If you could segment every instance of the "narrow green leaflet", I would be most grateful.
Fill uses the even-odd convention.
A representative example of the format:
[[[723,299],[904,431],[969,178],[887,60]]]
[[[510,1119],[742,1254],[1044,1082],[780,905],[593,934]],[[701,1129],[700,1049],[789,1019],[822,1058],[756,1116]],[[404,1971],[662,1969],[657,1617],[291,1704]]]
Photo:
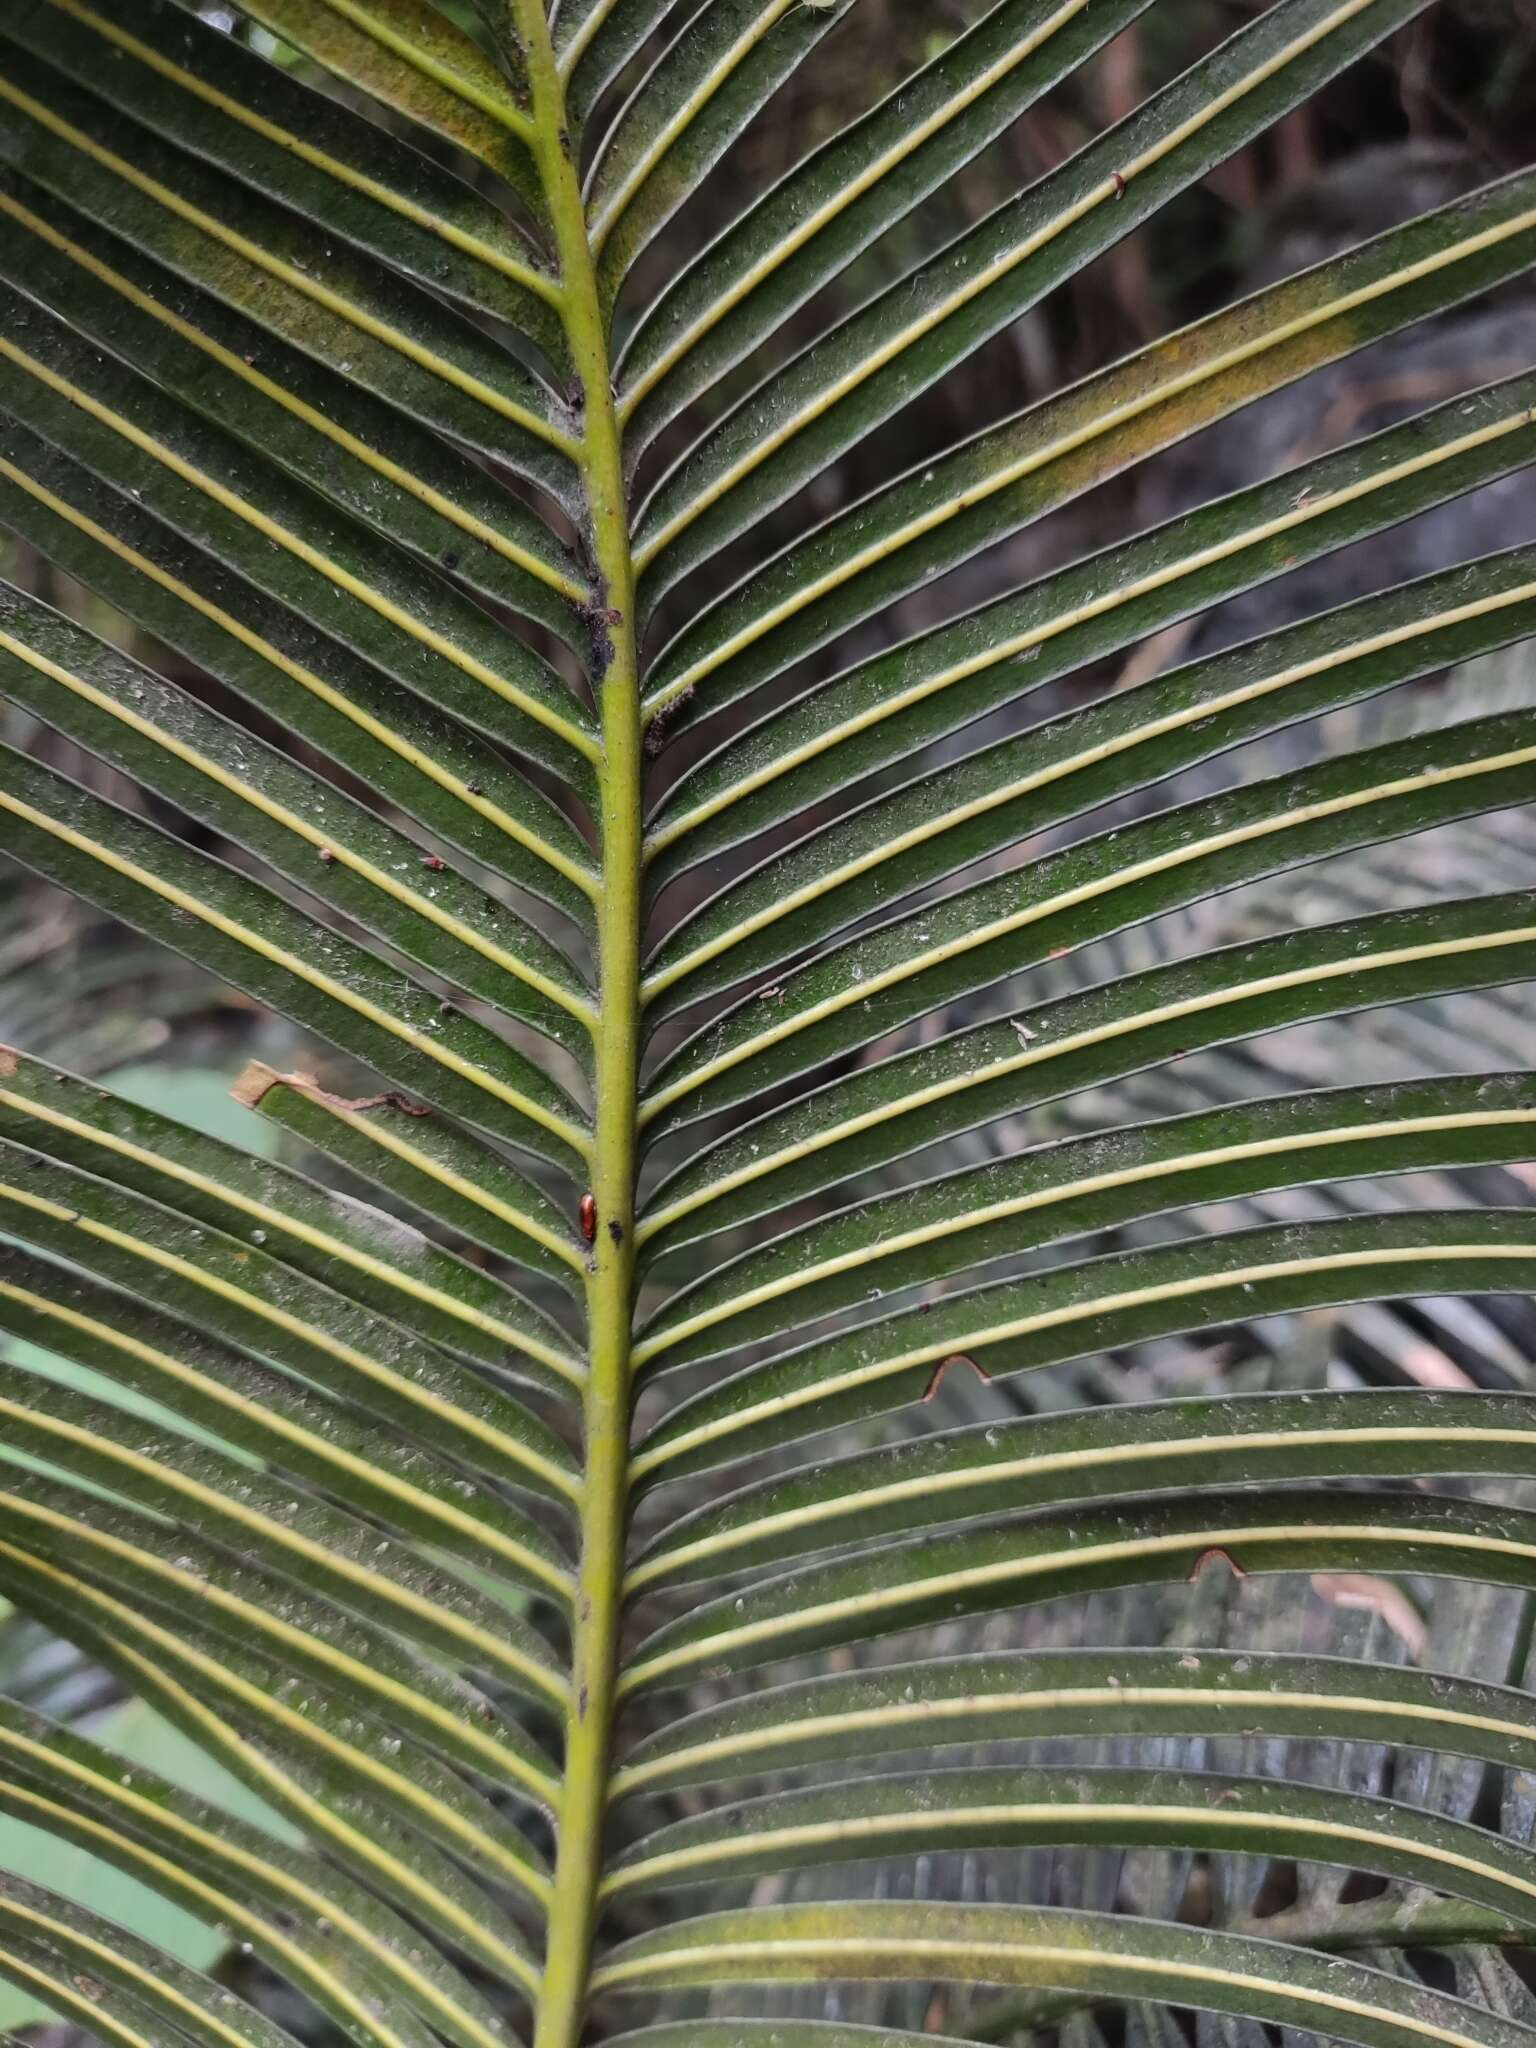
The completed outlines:
[[[834,1906],[767,1906],[749,1914],[711,1914],[625,1944],[596,1975],[600,1988],[635,1989],[718,1983],[815,1983],[848,1979],[950,1981],[1081,1989],[1096,1997],[1149,1998],[1323,2031],[1366,2048],[1401,2048],[1410,2040],[1514,2046],[1530,2032],[1524,2026],[1370,1968],[1258,1940],[1158,1923],[1134,1923],[1104,1915],[1036,1908],[858,1902]]]
[[[510,1394],[393,1323],[285,1265],[248,1237],[210,1231],[138,1195],[9,1144],[0,1149],[0,1215],[31,1243],[110,1283],[122,1284],[203,1330],[376,1409],[434,1445],[559,1501],[575,1492],[575,1463],[554,1430]]]
[[[681,1822],[646,1836],[618,1858],[607,1885],[609,1896],[688,1887],[789,1868],[956,1848],[1029,1847],[1051,1842],[1173,1845],[1219,1851],[1250,1843],[1256,1852],[1363,1866],[1479,1903],[1524,1925],[1536,1918],[1536,1856],[1488,1832],[1395,1802],[1251,1777],[1138,1770],[996,1768],[925,1773],[920,1803],[914,1804],[911,1785],[889,1777],[853,1781],[719,1807],[703,1819]]]
[[[108,357],[82,343],[54,319],[7,292],[8,335],[0,355],[0,401],[51,441],[118,487],[149,493],[173,523],[194,533],[209,527],[223,539],[228,563],[279,597],[326,621],[340,641],[400,680],[427,671],[445,704],[496,739],[566,770],[593,747],[584,716],[556,676],[519,642],[511,655],[481,609],[391,547],[357,528],[341,527],[308,492],[285,480]]]
[[[458,2041],[477,2042],[492,2031],[489,2011],[461,1976],[428,1954],[408,1962],[409,1927],[350,1880],[331,1871],[318,1888],[301,1855],[269,1834],[195,1799],[139,1767],[122,1783],[121,1758],[43,1717],[9,1707],[0,1709],[0,1748],[7,1770],[0,1801],[13,1816],[32,1818],[195,1911],[218,1910],[275,1968],[291,1970],[312,1998],[339,2023],[378,2029],[378,2038],[431,2039],[399,2015],[385,2029],[369,2010],[369,1983],[382,1976],[394,1981],[401,1998],[432,2016]]]
[[[118,1395],[135,1393],[253,1461],[291,1473],[319,1491],[488,1577],[569,1593],[569,1567],[557,1541],[528,1515],[485,1483],[465,1485],[461,1468],[417,1442],[386,1471],[370,1460],[371,1429],[354,1409],[126,1296],[20,1252],[0,1253],[0,1324],[8,1333],[102,1375]]]
[[[1064,1093],[1134,1073],[1141,1067],[1300,1021],[1459,988],[1492,986],[1536,975],[1536,893],[1457,900],[1276,935],[1122,977],[993,1022],[962,1029],[822,1085],[785,1110],[769,1112],[691,1159],[660,1185],[640,1232],[657,1254],[692,1237],[731,1226],[996,1118],[1034,1108]],[[685,1119],[682,1103],[662,1126]]]
[[[0,209],[16,234],[10,273],[29,293],[221,427],[279,459],[285,468],[374,528],[568,640],[576,636],[573,606],[588,595],[578,567],[539,519],[516,499],[494,487],[473,461],[390,409],[347,376],[326,368],[107,232],[17,173],[0,175]]]
[[[1527,1587],[1536,1572],[1536,1513],[1393,1493],[1295,1492],[1273,1496],[1203,1494],[1171,1504],[1141,1503],[1111,1511],[1019,1516],[945,1535],[898,1541],[756,1584],[747,1593],[710,1600],[657,1629],[637,1649],[624,1678],[627,1691],[678,1686],[690,1672],[729,1674],[967,1614],[989,1613],[1094,1589],[1136,1586],[1187,1579],[1223,1559],[1242,1573],[1340,1571],[1411,1572]]]
[[[0,1874],[0,1968],[14,1981],[34,1990],[59,2012],[94,2031],[106,2026],[113,2041],[137,2048],[179,2038],[203,2048],[294,2048],[294,2036],[239,2001],[231,2004],[214,1979],[173,1962],[152,1944],[113,1926],[96,1915],[9,1874]],[[114,1993],[126,1996],[129,2021],[120,2024],[108,2005]]]
[[[956,2048],[951,2037],[818,2022],[755,2021],[748,2019],[725,2022],[695,2021],[650,2026],[639,2033],[624,2033],[614,2038],[626,2048],[760,2048],[841,2048]]]
[[[1058,1266],[893,1313],[749,1367],[677,1404],[641,1446],[633,1467],[650,1485],[906,1405],[927,1395],[943,1362],[956,1357],[992,1376],[1009,1375],[1161,1335],[1264,1315],[1390,1294],[1529,1290],[1536,1222],[1517,1209],[1474,1214],[1416,1212],[1225,1232]]]
[[[605,138],[588,182],[586,196],[592,246],[599,254],[598,277],[608,299],[616,298],[631,265],[785,80],[809,57],[854,1],[838,0],[808,10],[797,0],[711,0],[649,71]]]
[[[307,1076],[278,1074],[258,1061],[240,1079],[236,1091],[262,1114],[422,1216],[488,1252],[511,1259],[566,1282],[585,1267],[572,1224],[504,1155],[494,1152],[461,1129],[421,1115],[417,1108],[392,1095],[347,1099],[326,1092]]]
[[[194,1968],[208,1968],[224,1956],[228,1937],[83,1846],[15,1817],[0,1818],[0,1855],[8,1868],[24,1865],[31,1880],[159,1942],[175,1959]],[[173,1775],[183,1790],[294,1844],[285,1824],[143,1701],[129,1700],[93,1719],[93,1733],[111,1757],[120,1776],[125,1765]],[[13,1988],[0,1987],[0,2027],[32,2024],[45,2015],[38,2004]],[[16,2036],[0,2030],[0,2038],[16,2048]],[[51,1725],[38,1716],[40,1733]]]
[[[168,1560],[156,1554],[157,1520],[79,1489],[28,1478],[26,1493],[0,1492],[0,1532],[43,1562],[77,1573],[142,1609],[149,1621],[164,1615],[176,1626],[183,1608],[196,1608],[183,1625],[192,1639],[231,1640],[229,1655],[265,1654],[269,1675],[275,1659],[304,1680],[329,1684],[335,1705],[373,1715],[382,1727],[394,1725],[446,1760],[499,1779],[521,1777],[530,1745],[515,1725],[504,1733],[498,1716],[486,1713],[478,1688],[396,1641],[393,1632],[349,1614],[272,1570],[227,1557],[220,1546],[182,1532],[179,1552]],[[560,1682],[549,1657],[526,1660],[516,1686],[520,1698],[559,1699]],[[524,1860],[538,1867],[530,1850]]]
[[[55,614],[0,583],[0,693],[270,864],[273,870],[454,987],[515,1014],[554,1040],[582,1054],[589,1044],[591,999],[568,960],[528,923],[490,905],[482,889],[329,785]]]
[[[427,418],[505,461],[558,496],[570,489],[569,437],[545,388],[468,321],[361,255],[331,251],[320,276],[314,234],[267,199],[118,116],[23,49],[7,44],[0,98],[7,108],[7,162],[61,197],[332,366],[378,382],[399,402],[417,397]]]
[[[1420,9],[1413,0],[1280,0],[1118,129],[1100,138],[1043,185],[997,212],[909,277],[901,280],[762,386],[675,468],[647,501],[635,539],[651,598],[800,487],[859,437],[921,392],[1085,261],[1120,239],[1132,226]],[[1316,325],[1331,278],[1324,271],[1303,295]],[[926,486],[929,508],[942,492]]]
[[[441,1002],[375,955],[337,936],[231,868],[218,869],[168,834],[147,825],[8,749],[0,760],[0,843],[15,859],[70,881],[77,892],[264,1000],[277,999],[325,1037],[379,1068],[402,1087],[458,1112],[559,1163],[579,1158],[586,1137],[563,1090],[486,1027]]]
[[[1295,720],[1316,716],[1526,635],[1536,623],[1536,549],[1512,552],[1321,616],[1301,626],[1162,676],[1082,713],[1070,714],[979,750],[866,804],[763,864],[692,918],[682,918],[652,962],[651,986],[709,989],[697,971],[718,952],[728,951],[733,975],[768,968],[906,896],[1012,847],[1025,833],[1042,831]]]
[[[648,702],[656,713],[688,700],[674,716],[683,727],[745,695],[848,628],[1043,514],[1249,402],[1410,323],[1489,289],[1528,268],[1536,249],[1536,182],[1524,173],[1392,232],[1153,346],[980,435],[940,461],[910,473],[784,551],[765,570],[709,607],[658,656]]]
[[[718,377],[746,356],[819,289],[1065,76],[1143,12],[1148,0],[1117,0],[1109,7],[1091,7],[1086,0],[1003,0],[866,115],[810,154],[750,208],[648,306],[621,355],[620,411],[638,450]]]
[[[1127,925],[1294,865],[1523,800],[1536,753],[1536,721],[1519,713],[1457,725],[1168,809],[1140,823],[1083,840],[1017,873],[1005,873],[887,922],[823,954],[772,989],[747,996],[660,1067],[644,1112],[649,1117],[682,1101],[696,1114],[797,1075],[955,999]]]
[[[490,62],[478,45],[428,0],[268,0],[254,0],[244,12],[334,76],[501,176],[538,214],[544,211],[544,195],[533,159],[531,126],[522,104],[521,86]]]
[[[681,778],[659,809],[649,834],[653,887],[879,770],[977,720],[999,704],[1032,697],[1081,665],[1120,652],[1210,604],[1505,474],[1536,455],[1536,379],[1514,378],[1442,407],[1166,524],[1041,580],[1025,591],[847,670],[755,722]]]
[[[74,1077],[12,1054],[10,1073],[0,1078],[0,1137],[148,1197],[169,1209],[246,1242],[441,1345],[491,1365],[512,1365],[515,1351],[523,1372],[558,1394],[580,1384],[584,1367],[559,1325],[505,1285],[436,1246],[387,1214],[313,1185],[291,1171],[255,1162],[239,1148],[203,1137],[183,1124],[109,1097]]]
[[[862,1544],[932,1525],[1063,1502],[1259,1482],[1317,1482],[1333,1477],[1415,1478],[1430,1472],[1528,1474],[1536,1457],[1536,1412],[1530,1395],[1360,1393],[1267,1394],[1217,1400],[1195,1397],[1098,1410],[1068,1411],[935,1434],[825,1463],[787,1479],[765,1481],[684,1516],[642,1553],[629,1578],[630,1589],[754,1569],[825,1549]]]
[[[265,63],[174,0],[50,0],[18,11],[17,26],[35,52],[148,125],[178,135],[184,144],[252,187],[280,198],[296,211],[322,214],[335,232],[417,282],[520,329],[558,360],[564,341],[550,305],[552,283],[523,234],[467,183],[269,63]]]
[[[773,1241],[677,1292],[638,1338],[636,1368],[677,1367],[779,1334],[885,1294],[896,1294],[1058,1239],[1118,1228],[1148,1213],[1238,1199],[1274,1187],[1528,1159],[1536,1148],[1536,1085],[1523,1073],[1278,1096],[1024,1151],[1014,1158],[944,1176],[865,1202]]]
[[[1235,1726],[1267,1734],[1440,1748],[1525,1770],[1534,1742],[1525,1693],[1438,1673],[1427,1697],[1418,1670],[1293,1654],[1123,1649],[964,1655],[755,1688],[743,1697],[687,1715],[637,1743],[615,1774],[615,1794],[623,1797],[915,1750],[1070,1734],[1218,1734]]]
[[[580,925],[589,922],[596,886],[587,849],[498,749],[406,687],[389,682],[371,663],[316,634],[278,596],[267,597],[146,511],[132,491],[115,492],[88,469],[17,423],[0,458],[0,512],[6,523],[122,611],[331,758],[346,758],[352,772],[439,838],[496,874],[552,902]]]
[[[396,1725],[360,1714],[356,1696],[342,1703],[301,1691],[316,1684],[316,1671],[248,1652],[249,1633],[239,1641],[211,1630],[196,1614],[158,1617],[34,1552],[5,1541],[0,1550],[32,1613],[64,1631],[296,1828],[324,1843],[376,1890],[483,1962],[494,1974],[526,1985],[533,1975],[527,1941],[452,1859],[473,1854],[477,1866],[520,1898],[542,1898],[547,1882],[528,1840],[426,1748],[402,1736]],[[494,1771],[512,1787],[547,1805],[552,1793],[546,1758],[529,1742],[520,1753],[505,1727]],[[293,1704],[296,1695],[310,1702],[302,1713]]]
[[[550,1670],[549,1647],[537,1631],[507,1615],[505,1603],[389,1544],[381,1550],[373,1529],[314,1498],[294,1495],[293,1482],[267,1479],[219,1451],[171,1435],[145,1440],[143,1422],[109,1405],[86,1400],[53,1382],[0,1365],[0,1412],[6,1419],[8,1449],[35,1457],[88,1484],[173,1519],[185,1515],[223,1546],[267,1550],[281,1574],[426,1648],[450,1666],[480,1666],[519,1686],[541,1682]],[[238,1511],[219,1496],[239,1497]]]

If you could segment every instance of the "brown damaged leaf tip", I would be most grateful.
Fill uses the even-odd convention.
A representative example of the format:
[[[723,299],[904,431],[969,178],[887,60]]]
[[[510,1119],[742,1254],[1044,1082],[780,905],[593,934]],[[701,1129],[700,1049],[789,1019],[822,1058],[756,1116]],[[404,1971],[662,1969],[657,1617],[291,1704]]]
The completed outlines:
[[[248,1108],[257,1109],[266,1094],[282,1077],[266,1063],[252,1060],[243,1070],[231,1085],[230,1094],[233,1100]]]
[[[426,1118],[434,1113],[429,1105],[415,1102],[394,1090],[357,1098],[345,1098],[323,1088],[315,1077],[300,1071],[280,1073],[258,1060],[246,1067],[231,1088],[231,1096],[246,1107],[258,1108],[268,1092],[277,1085],[286,1086],[329,1109],[341,1113],[357,1113],[384,1107],[393,1108],[412,1118]]]
[[[938,1396],[945,1374],[953,1367],[968,1367],[984,1384],[991,1384],[992,1376],[967,1354],[952,1354],[941,1361],[935,1369],[922,1399],[923,1404],[931,1403]]]

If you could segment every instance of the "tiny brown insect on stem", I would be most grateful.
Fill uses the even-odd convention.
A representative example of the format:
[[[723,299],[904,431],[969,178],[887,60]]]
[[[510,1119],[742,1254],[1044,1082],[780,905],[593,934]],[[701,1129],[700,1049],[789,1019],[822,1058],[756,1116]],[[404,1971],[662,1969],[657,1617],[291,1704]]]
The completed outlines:
[[[579,1220],[581,1233],[584,1240],[589,1245],[595,1242],[597,1231],[597,1209],[594,1196],[589,1193],[582,1197],[579,1210]]]
[[[1218,1560],[1225,1563],[1235,1578],[1241,1579],[1249,1576],[1228,1551],[1220,1547],[1211,1547],[1200,1553],[1187,1575],[1187,1583],[1195,1583],[1206,1569]]]
[[[943,1359],[934,1370],[926,1391],[922,1397],[923,1404],[931,1403],[938,1395],[946,1372],[952,1367],[969,1367],[983,1383],[990,1384],[992,1377],[970,1356],[963,1354],[953,1354]]]

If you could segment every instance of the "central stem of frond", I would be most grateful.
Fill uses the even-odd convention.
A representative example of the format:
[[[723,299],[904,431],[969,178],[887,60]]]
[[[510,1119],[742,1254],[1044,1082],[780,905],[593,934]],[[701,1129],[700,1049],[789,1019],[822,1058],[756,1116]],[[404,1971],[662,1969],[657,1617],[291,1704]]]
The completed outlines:
[[[558,1852],[535,2048],[576,2048],[584,2025],[610,1761],[628,1476],[639,998],[643,745],[631,556],[620,430],[614,405],[607,333],[588,236],[574,144],[541,0],[513,0],[531,87],[538,156],[563,280],[561,306],[584,412],[583,451],[589,543],[603,618],[594,626],[592,682],[600,711],[604,752],[598,769],[603,885],[598,908],[599,1021],[595,1065],[595,1138],[591,1189],[597,1220],[588,1290],[590,1374],[585,1403],[585,1477],[564,1786],[558,1822]]]

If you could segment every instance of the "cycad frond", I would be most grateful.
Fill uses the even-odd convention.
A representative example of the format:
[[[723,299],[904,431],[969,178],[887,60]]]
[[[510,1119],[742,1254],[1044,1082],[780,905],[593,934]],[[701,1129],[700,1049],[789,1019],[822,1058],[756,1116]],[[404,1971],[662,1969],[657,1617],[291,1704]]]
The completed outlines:
[[[16,0],[0,25],[0,520],[58,579],[0,588],[0,850],[288,1024],[311,1052],[249,1065],[237,1093],[273,1133],[268,1157],[77,1073],[31,1030],[0,1055],[0,1590],[256,1802],[250,1811],[123,1756],[61,1689],[0,1668],[0,1819],[51,1835],[229,1942],[218,1979],[25,1867],[0,1877],[0,1977],[105,2043],[280,2048],[308,2028],[369,2047],[857,2047],[995,2035],[957,1992],[913,2015],[893,1987],[999,1985],[1076,2042],[1085,2005],[1151,2006],[1125,2038],[1163,2042],[1172,2010],[1384,2047],[1531,2048],[1532,2014],[1489,1958],[1536,1926],[1536,1862],[1516,1791],[1536,1765],[1524,1654],[1471,1640],[1493,1601],[1536,1591],[1536,1420],[1526,1369],[1454,1389],[1336,1374],[1149,1386],[1139,1364],[1167,1340],[1368,1302],[1536,1290],[1530,1050],[1500,992],[1536,976],[1536,872],[1508,817],[1536,790],[1530,695],[1450,685],[1435,717],[1389,708],[1536,632],[1536,547],[1512,544],[1101,688],[1101,664],[1276,578],[1515,476],[1536,454],[1536,371],[1500,361],[1487,382],[1146,528],[1024,571],[1001,543],[1309,373],[1518,281],[1536,262],[1536,175],[1518,169],[1011,410],[983,402],[938,446],[914,409],[1001,333],[1421,13],[1421,0],[1272,0],[1128,115],[945,240],[929,204],[1153,7],[1150,0],[996,0],[889,90],[790,139],[765,190],[740,190],[755,137],[817,90],[862,18],[849,0],[240,0]],[[1331,1585],[1471,1584],[1465,1650],[1431,1673],[1322,1627],[1288,1647],[1234,1611],[1215,1650],[1169,1591],[1225,1571]],[[1196,1857],[1228,1870],[1331,1864],[1381,1895],[1364,1921],[1337,1892],[1266,1940],[1248,1889],[1190,1888]],[[1153,1903],[1035,1881],[1053,1847],[1162,1854]],[[1387,1073],[1265,1065],[1287,1027],[1355,1033],[1401,1018]],[[1486,1996],[1415,1974],[1413,1950],[1454,1944],[1485,1959]],[[1460,1759],[1465,1798],[1418,1770],[1365,1783],[1343,1754]],[[993,1892],[915,1881],[959,1852],[1003,1874]],[[1474,1001],[1480,1057],[1437,1061],[1441,1039]]]

